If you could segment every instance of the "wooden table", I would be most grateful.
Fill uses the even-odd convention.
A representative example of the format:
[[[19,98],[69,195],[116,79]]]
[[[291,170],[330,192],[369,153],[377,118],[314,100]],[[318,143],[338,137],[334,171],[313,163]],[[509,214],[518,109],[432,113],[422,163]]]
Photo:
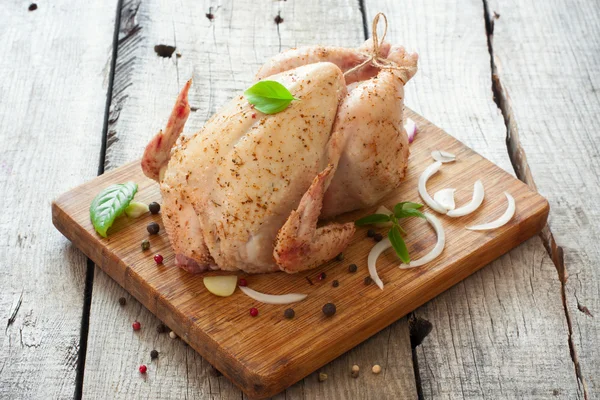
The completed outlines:
[[[330,378],[321,384],[314,373],[276,397],[280,399],[525,398],[598,398],[600,394],[600,214],[596,201],[600,193],[600,6],[592,1],[520,0],[449,1],[423,0],[303,0],[269,1],[65,0],[61,2],[41,2],[34,11],[29,3],[7,1],[0,3],[0,133],[3,145],[0,172],[4,211],[0,216],[0,318],[6,331],[0,342],[0,398],[166,398],[227,399],[245,396],[183,342],[155,332],[159,321],[97,268],[51,226],[50,203],[55,196],[107,170],[139,157],[146,142],[165,122],[177,92],[187,78],[195,78],[190,100],[194,108],[186,129],[194,131],[232,95],[248,86],[263,60],[285,48],[318,43],[356,47],[369,35],[370,21],[377,11],[386,12],[390,25],[388,38],[420,53],[420,72],[407,86],[406,104],[541,192],[551,203],[550,223],[543,232],[323,368]],[[146,378],[137,373],[138,365],[148,362],[151,349],[161,352]],[[362,366],[360,379],[349,377],[352,364]],[[383,373],[375,376],[368,371],[373,364],[382,365]],[[144,329],[134,334],[130,323],[138,319]],[[170,57],[156,44],[176,47]],[[119,306],[119,297],[127,298],[127,306]]]

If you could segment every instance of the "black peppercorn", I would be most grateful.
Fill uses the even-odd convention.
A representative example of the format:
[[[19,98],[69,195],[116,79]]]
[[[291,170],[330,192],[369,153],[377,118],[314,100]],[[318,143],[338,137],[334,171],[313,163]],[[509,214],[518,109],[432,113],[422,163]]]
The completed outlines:
[[[339,253],[336,257],[336,261],[342,261],[344,260],[344,256],[343,253]]]
[[[148,205],[149,209],[152,214],[158,214],[160,210],[160,204],[157,203],[157,202],[153,202]]]
[[[364,282],[365,285],[370,285],[373,281],[371,277],[370,276],[366,276],[368,277],[365,277]]]
[[[162,333],[167,333],[169,332],[169,328],[165,325],[161,323],[157,326],[156,330],[159,334]]]
[[[348,267],[349,272],[354,273],[357,271],[357,265],[355,264],[350,264]]]
[[[127,301],[126,300],[124,297],[120,297],[122,298],[119,298],[119,303],[121,306],[125,306]]]
[[[288,319],[291,319],[295,317],[295,311],[291,308],[289,308],[284,311],[284,317]]]
[[[320,281],[325,279],[326,277],[326,276],[325,272],[321,272],[318,276],[318,280]]]
[[[334,287],[338,287],[339,286],[339,282],[338,280],[334,280],[332,283],[333,288]]]
[[[371,229],[370,228],[367,232],[367,236],[371,238],[375,236],[376,234],[375,230]]]
[[[151,359],[153,360],[157,358],[158,358],[159,354],[157,350],[152,350],[150,353]]]
[[[380,242],[383,238],[383,236],[379,233],[378,233],[373,236],[373,240],[376,242]]]
[[[322,310],[325,316],[329,317],[333,316],[336,312],[336,306],[332,303],[328,303],[323,306]]]
[[[147,225],[147,231],[151,234],[156,234],[158,233],[160,229],[159,225],[155,222],[152,222]]]
[[[141,246],[143,251],[148,250],[150,247],[150,242],[146,239],[145,238],[142,242]]]

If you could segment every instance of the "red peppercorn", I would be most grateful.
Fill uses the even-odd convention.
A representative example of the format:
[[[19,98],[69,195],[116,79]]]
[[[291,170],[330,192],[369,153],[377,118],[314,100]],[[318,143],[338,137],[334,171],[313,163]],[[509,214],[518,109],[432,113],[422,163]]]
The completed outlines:
[[[141,325],[140,322],[136,321],[132,324],[133,331],[137,331],[141,329]]]
[[[139,367],[139,371],[141,374],[145,374],[147,371],[147,367],[146,365],[142,365]]]
[[[320,281],[325,279],[326,278],[326,274],[323,272],[322,272],[318,275],[317,279]]]
[[[239,282],[238,285],[241,286],[245,286],[243,287],[247,286],[247,282],[246,279],[242,278],[238,280],[240,281]]]
[[[256,119],[256,113],[253,113],[252,115],[252,119]]]
[[[154,257],[154,262],[155,260],[156,264],[162,264],[163,262],[163,256],[160,254],[156,254]]]
[[[258,309],[253,307],[253,308],[250,309],[250,314],[253,318],[254,317],[258,316]]]

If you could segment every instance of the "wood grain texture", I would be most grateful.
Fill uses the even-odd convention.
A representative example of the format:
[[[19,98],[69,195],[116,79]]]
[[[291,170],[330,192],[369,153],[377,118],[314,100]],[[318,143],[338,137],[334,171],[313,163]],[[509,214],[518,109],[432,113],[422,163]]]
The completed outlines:
[[[557,392],[566,397],[576,397],[579,393],[570,360],[568,340],[568,328],[562,307],[559,281],[539,239],[534,238],[415,311],[415,315],[432,323],[433,331],[416,350],[423,398],[545,398]],[[514,173],[505,144],[506,130],[501,114],[493,100],[491,78],[490,55],[488,50],[483,5],[481,1],[460,2],[368,0],[366,6],[369,20],[379,11],[385,12],[390,22],[389,36],[393,41],[403,43],[420,54],[419,72],[407,87],[406,103],[509,172]],[[518,42],[520,35],[509,32],[510,36]],[[529,84],[523,80],[523,88]]]
[[[495,10],[499,16],[494,22],[493,47],[500,91],[499,98],[509,124],[513,157],[521,177],[547,195],[554,211],[549,221],[551,237],[546,238],[564,285],[565,305],[570,324],[573,360],[582,391],[591,399],[600,397],[600,318],[600,273],[598,267],[600,260],[600,248],[597,243],[600,232],[600,216],[596,202],[600,192],[600,164],[599,160],[600,124],[598,117],[600,102],[598,95],[600,84],[600,10],[597,3],[581,1],[535,1],[531,2],[505,1],[493,1],[488,6],[491,16]]]
[[[2,252],[2,266],[0,270],[0,328],[3,332],[0,342],[0,399],[26,399],[71,398],[75,392],[87,260],[84,255],[53,229],[50,220],[50,201],[65,190],[96,176],[101,143],[108,71],[111,60],[111,50],[117,2],[103,1],[65,1],[60,4],[40,3],[36,11],[28,11],[29,2],[11,2],[0,3],[0,50],[3,56],[0,60],[0,138],[2,144],[2,156],[0,160],[0,185],[2,189],[4,209],[0,216],[0,248]],[[89,29],[89,21],[93,21],[93,29]]]
[[[225,102],[236,93],[249,86],[257,69],[269,57],[286,48],[319,43],[334,45],[355,46],[363,42],[362,20],[357,2],[349,0],[324,2],[312,1],[268,2],[257,8],[254,2],[183,1],[177,8],[167,1],[125,1],[122,8],[120,36],[105,163],[107,170],[138,158],[150,137],[164,125],[174,98],[184,81],[192,75],[195,81],[189,101],[196,111],[192,113],[185,128],[193,133]],[[134,393],[142,397],[163,398],[240,398],[241,392],[224,377],[211,376],[211,366],[190,348],[155,334],[154,329],[159,320],[145,309],[134,305],[136,315],[115,306],[118,298],[127,294],[102,271],[96,270],[90,322],[90,333],[83,395],[103,399],[107,393],[116,398],[128,398]],[[323,368],[330,375],[326,385],[319,383],[315,373],[277,397],[302,399],[343,397],[351,393],[362,398],[376,398],[392,391],[403,394],[408,398],[416,398],[416,391],[407,321],[403,319]],[[140,380],[136,368],[141,361],[148,362],[148,352],[152,347],[166,348],[169,355],[160,360],[160,368],[151,368],[151,379]],[[376,362],[383,365],[386,372],[385,384],[367,373],[357,380],[351,378],[348,371],[355,363],[367,369]],[[123,336],[121,329],[113,329],[113,323],[128,330],[133,318],[139,318],[147,328],[137,334]],[[177,46],[172,58],[159,58],[153,49],[158,44]],[[279,14],[284,21],[276,25],[274,19]]]
[[[477,171],[486,189],[487,198],[477,212],[459,220],[441,216],[447,237],[443,256],[421,268],[400,271],[397,258],[388,251],[379,262],[379,273],[386,286],[384,290],[363,283],[366,272],[366,258],[373,245],[372,239],[366,237],[366,228],[360,229],[345,252],[345,261],[331,261],[315,270],[293,275],[282,273],[252,275],[247,278],[252,288],[267,293],[308,293],[308,299],[294,305],[297,316],[292,321],[283,319],[284,306],[261,305],[238,292],[227,298],[216,298],[203,288],[201,275],[193,275],[174,267],[174,256],[165,233],[150,238],[152,251],[141,252],[140,242],[149,235],[144,228],[151,219],[161,223],[159,216],[148,215],[135,221],[121,220],[106,240],[96,235],[89,219],[89,204],[100,190],[110,184],[132,180],[140,185],[137,200],[147,202],[159,198],[157,185],[143,176],[140,167],[135,163],[119,168],[65,194],[53,203],[53,220],[56,226],[115,280],[250,396],[259,397],[274,395],[319,368],[537,233],[546,222],[548,207],[546,200],[522,183],[419,116],[407,110],[420,127],[420,138],[412,144],[407,177],[398,190],[384,202],[389,207],[400,201],[419,201],[417,190],[418,177],[431,162],[430,154],[433,149],[443,148],[457,155],[458,161],[444,167],[442,172],[430,181],[429,190],[433,192],[448,185],[460,189],[456,199],[461,204],[470,200],[473,171]],[[430,227],[424,221],[415,219],[406,222],[408,250],[415,259],[424,256],[436,242]],[[506,190],[513,195],[519,207],[511,223],[491,232],[468,231],[464,227],[479,221],[489,221],[501,215],[506,207],[506,201],[498,201]],[[334,302],[338,309],[334,318],[326,319],[320,311],[326,302]],[[320,270],[327,273],[327,280],[310,285],[305,277],[315,277]],[[155,253],[163,254],[165,264],[158,267],[151,257]],[[260,307],[260,318],[251,318],[247,312],[253,306]],[[346,266],[351,262],[359,265],[359,273],[350,274]],[[364,210],[339,218],[348,221],[365,214]],[[339,288],[331,288],[331,279],[339,279]]]

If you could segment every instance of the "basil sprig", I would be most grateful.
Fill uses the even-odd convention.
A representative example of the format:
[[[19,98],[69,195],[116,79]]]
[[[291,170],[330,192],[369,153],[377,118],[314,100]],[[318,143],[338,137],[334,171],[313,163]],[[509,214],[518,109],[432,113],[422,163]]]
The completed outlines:
[[[401,202],[395,205],[393,213],[389,215],[385,214],[374,214],[367,216],[355,221],[355,225],[360,226],[381,223],[391,222],[392,226],[388,232],[388,237],[396,253],[403,263],[408,264],[410,263],[410,258],[406,244],[401,235],[402,233],[407,234],[399,224],[399,220],[403,218],[416,217],[426,219],[423,213],[417,210],[424,206],[421,204],[410,202]]]
[[[266,80],[258,82],[244,92],[244,94],[249,103],[253,105],[259,111],[266,114],[274,114],[285,110],[292,100],[298,100],[290,93],[288,89],[279,82]]]
[[[137,184],[133,182],[128,182],[123,184],[115,184],[108,187],[98,194],[91,203],[90,210],[90,217],[95,230],[103,237],[107,237],[107,231],[118,216],[122,215],[132,200],[138,188]]]

